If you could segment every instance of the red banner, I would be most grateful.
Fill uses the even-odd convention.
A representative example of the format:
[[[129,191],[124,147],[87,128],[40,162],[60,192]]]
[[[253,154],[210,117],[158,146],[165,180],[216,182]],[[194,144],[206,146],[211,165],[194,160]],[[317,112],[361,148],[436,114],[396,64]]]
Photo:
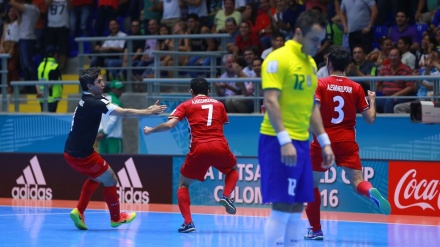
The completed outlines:
[[[426,216],[440,216],[440,162],[426,162],[404,161],[389,161],[389,182],[388,186],[389,190],[388,194],[392,209],[392,214]]]

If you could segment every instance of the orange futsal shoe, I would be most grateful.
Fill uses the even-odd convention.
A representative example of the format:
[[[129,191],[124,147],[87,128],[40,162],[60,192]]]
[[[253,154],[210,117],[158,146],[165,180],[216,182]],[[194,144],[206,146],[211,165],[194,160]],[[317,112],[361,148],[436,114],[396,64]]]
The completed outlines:
[[[127,224],[131,222],[135,219],[136,215],[136,212],[127,213],[123,212],[120,213],[120,219],[117,221],[113,221],[112,219],[110,223],[112,227],[118,227],[123,224]]]

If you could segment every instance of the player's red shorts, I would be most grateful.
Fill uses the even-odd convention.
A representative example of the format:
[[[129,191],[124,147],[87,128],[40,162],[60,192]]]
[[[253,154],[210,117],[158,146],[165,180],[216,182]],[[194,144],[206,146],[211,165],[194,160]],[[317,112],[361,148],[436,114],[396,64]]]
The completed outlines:
[[[186,159],[180,171],[182,175],[186,177],[186,178],[195,179],[203,182],[205,175],[210,167],[213,166],[221,172],[225,174],[229,173],[236,164],[236,159],[230,150],[228,144],[223,142],[205,142],[192,147],[186,158]]]
[[[68,154],[69,153],[64,153],[64,156],[67,163],[75,170],[80,173],[92,178],[96,178],[103,174],[108,168],[108,164],[107,163],[97,152],[93,152],[90,156],[84,158],[80,158],[74,157]]]
[[[335,142],[331,143],[331,147],[334,153],[335,157],[335,161],[336,165],[349,168],[356,170],[362,170],[362,167],[359,154],[359,147],[357,143],[348,141],[346,142]],[[311,146],[311,151],[312,167],[313,171],[320,171],[325,172],[326,170],[321,167],[323,160],[322,154],[322,150],[320,146],[317,142],[313,142]]]

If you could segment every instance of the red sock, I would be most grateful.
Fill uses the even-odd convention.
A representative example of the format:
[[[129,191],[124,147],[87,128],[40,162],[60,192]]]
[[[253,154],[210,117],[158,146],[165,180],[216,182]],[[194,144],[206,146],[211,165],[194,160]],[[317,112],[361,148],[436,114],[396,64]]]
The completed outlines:
[[[314,188],[314,201],[312,202],[308,202],[305,210],[306,212],[309,223],[312,227],[313,232],[320,230],[321,230],[320,217],[320,213],[321,197],[320,192],[318,188]]]
[[[104,198],[109,209],[112,222],[113,221],[118,221],[120,218],[120,205],[118,196],[116,186],[111,186],[109,187],[104,187]]]
[[[82,188],[79,200],[77,204],[77,208],[79,212],[83,214],[86,209],[88,204],[90,201],[93,194],[100,184],[100,183],[91,179],[87,179],[84,184]]]
[[[237,170],[233,169],[226,175],[225,180],[225,184],[224,188],[223,195],[227,197],[230,197],[230,195],[235,188],[236,184],[238,180],[239,174]]]
[[[358,184],[357,188],[357,192],[362,195],[367,196],[365,197],[370,198],[369,191],[373,187],[371,183],[367,181],[362,181],[362,182]]]
[[[177,193],[178,205],[182,215],[184,218],[185,224],[188,224],[193,221],[192,220],[190,209],[190,198],[188,188],[182,187],[183,188],[179,188]]]

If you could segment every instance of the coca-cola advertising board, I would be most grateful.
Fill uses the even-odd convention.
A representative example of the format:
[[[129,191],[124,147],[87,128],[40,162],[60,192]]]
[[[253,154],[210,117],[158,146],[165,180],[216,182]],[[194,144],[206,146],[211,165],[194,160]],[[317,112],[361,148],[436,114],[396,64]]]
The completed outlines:
[[[439,183],[440,179],[440,162],[428,162],[406,161],[389,161],[389,198],[392,209],[392,214],[426,216],[440,216],[440,187]]]

